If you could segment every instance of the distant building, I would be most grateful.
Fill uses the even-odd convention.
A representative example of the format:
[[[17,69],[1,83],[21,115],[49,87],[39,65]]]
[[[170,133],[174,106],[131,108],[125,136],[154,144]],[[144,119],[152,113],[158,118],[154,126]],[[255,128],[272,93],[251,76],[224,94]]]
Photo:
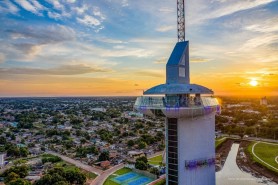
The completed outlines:
[[[260,99],[260,105],[268,105],[267,100],[267,99],[268,98],[264,97]]]
[[[140,151],[130,151],[129,150],[128,155],[130,158],[137,159],[137,158],[145,156],[144,152]]]
[[[92,111],[101,112],[106,112],[106,109],[104,108],[91,108]]]
[[[108,161],[102,161],[100,164],[101,167],[104,168],[108,168],[110,166],[110,162]]]
[[[0,154],[0,168],[4,167],[5,163],[4,158],[4,154]]]

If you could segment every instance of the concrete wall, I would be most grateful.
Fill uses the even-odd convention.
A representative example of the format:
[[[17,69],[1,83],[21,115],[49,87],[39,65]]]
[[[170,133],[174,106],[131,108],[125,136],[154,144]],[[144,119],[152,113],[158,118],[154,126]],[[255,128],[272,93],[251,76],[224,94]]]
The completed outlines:
[[[215,114],[213,113],[202,117],[190,119],[178,119],[178,145],[179,175],[179,185],[215,185],[215,166],[209,166],[198,168],[194,170],[189,170],[185,168],[185,161],[192,160],[215,158]]]

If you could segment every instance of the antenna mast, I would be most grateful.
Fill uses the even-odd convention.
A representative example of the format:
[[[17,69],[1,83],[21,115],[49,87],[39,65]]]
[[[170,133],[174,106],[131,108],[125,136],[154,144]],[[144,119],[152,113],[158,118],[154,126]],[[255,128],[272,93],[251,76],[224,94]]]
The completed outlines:
[[[184,42],[185,40],[185,8],[184,4],[185,6],[184,0],[177,0],[177,15],[178,31],[178,42]]]

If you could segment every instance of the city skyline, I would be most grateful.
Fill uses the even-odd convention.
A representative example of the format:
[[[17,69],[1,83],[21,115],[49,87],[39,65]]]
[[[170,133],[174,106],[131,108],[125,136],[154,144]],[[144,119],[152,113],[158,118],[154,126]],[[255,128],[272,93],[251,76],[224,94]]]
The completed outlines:
[[[152,85],[165,83],[165,65],[171,52],[173,44],[177,42],[176,23],[176,4],[168,0],[141,1],[121,0],[115,1],[107,0],[94,2],[69,0],[60,1],[48,0],[41,1],[29,0],[1,1],[0,2],[0,17],[2,24],[0,31],[1,35],[0,58],[0,96],[91,96],[112,95],[116,96],[127,95],[137,96]],[[277,95],[278,91],[278,51],[277,23],[278,19],[278,0],[257,0],[245,1],[213,0],[208,3],[204,0],[187,0],[186,5],[186,21],[188,28],[186,32],[186,37],[190,42],[190,66],[192,83],[201,84],[213,89],[216,95],[234,95],[265,96]]]

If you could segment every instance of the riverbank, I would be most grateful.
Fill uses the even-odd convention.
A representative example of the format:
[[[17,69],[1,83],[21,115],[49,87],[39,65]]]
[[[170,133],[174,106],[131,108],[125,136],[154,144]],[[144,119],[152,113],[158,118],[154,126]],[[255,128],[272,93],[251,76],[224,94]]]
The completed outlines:
[[[278,184],[278,175],[277,173],[270,170],[264,166],[255,161],[252,160],[252,156],[247,151],[248,146],[252,143],[248,141],[242,141],[240,144],[240,149],[239,149],[236,162],[237,162],[237,164],[241,170],[252,174],[254,176],[260,178],[267,178]]]
[[[225,140],[217,145],[216,150],[216,172],[220,171],[224,165],[226,161],[228,155],[231,149],[231,147],[234,142],[234,140],[230,139],[225,139]]]

